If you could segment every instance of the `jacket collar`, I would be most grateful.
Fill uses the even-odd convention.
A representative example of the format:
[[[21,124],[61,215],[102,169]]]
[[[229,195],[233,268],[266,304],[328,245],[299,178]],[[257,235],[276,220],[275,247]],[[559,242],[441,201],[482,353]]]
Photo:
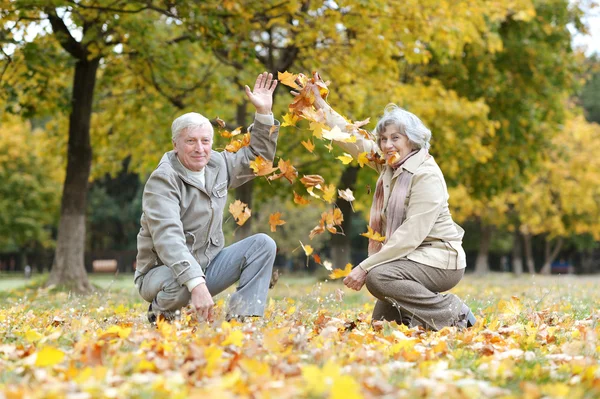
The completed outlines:
[[[160,164],[167,161],[170,165],[184,182],[191,185],[208,194],[213,188],[216,177],[216,164],[213,162],[212,157],[215,156],[215,151],[211,154],[211,159],[205,167],[205,185],[203,186],[195,179],[191,178],[188,174],[186,170],[178,159],[174,150],[165,153],[160,162]]]
[[[415,174],[420,165],[426,160],[428,153],[427,149],[422,148],[422,149],[412,156],[401,165],[393,174],[394,177],[399,175],[403,170],[406,170],[413,174]]]

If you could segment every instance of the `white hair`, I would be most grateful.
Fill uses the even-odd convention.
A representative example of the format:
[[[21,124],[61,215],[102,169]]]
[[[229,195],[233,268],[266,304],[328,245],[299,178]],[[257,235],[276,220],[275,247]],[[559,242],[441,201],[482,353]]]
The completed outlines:
[[[197,128],[208,125],[210,128],[212,135],[214,132],[212,125],[208,119],[202,115],[194,112],[190,112],[180,116],[174,120],[171,127],[172,135],[172,141],[175,142],[179,136],[184,130],[192,128],[192,129]]]
[[[395,126],[400,129],[400,133],[406,136],[414,149],[430,149],[431,132],[417,116],[394,104],[389,104],[385,107],[384,114],[378,122],[375,129],[378,145],[382,134],[388,126]]]

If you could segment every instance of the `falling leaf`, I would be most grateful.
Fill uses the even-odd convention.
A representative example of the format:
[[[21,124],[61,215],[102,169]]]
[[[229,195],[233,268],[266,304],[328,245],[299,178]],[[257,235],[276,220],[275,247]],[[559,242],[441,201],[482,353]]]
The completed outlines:
[[[364,233],[363,233],[360,235],[379,242],[384,242],[386,238],[385,236],[380,236],[382,235],[378,232],[375,232],[369,225],[368,228],[368,232]]]
[[[349,133],[345,132],[342,132],[338,126],[335,126],[330,130],[323,129],[323,133],[322,135],[324,139],[345,142],[355,142],[356,138]]]
[[[216,119],[215,117],[216,122],[220,128],[224,129],[226,126],[226,125],[225,121],[224,121],[217,116]]]
[[[323,131],[324,129],[328,129],[328,126],[323,123],[315,122],[310,122],[309,125],[309,130],[313,131],[313,136],[319,139],[323,139]]]
[[[350,190],[349,188],[345,190],[338,190],[338,195],[343,199],[349,202],[351,202],[355,200],[352,190]]]
[[[341,156],[336,157],[336,159],[338,159],[345,165],[349,164],[353,161],[353,157],[349,154],[345,153]]]
[[[368,155],[367,156],[368,161],[371,162],[378,164],[385,164],[385,160],[377,153],[373,151],[370,151],[372,152]]]
[[[264,176],[270,174],[279,168],[274,167],[272,162],[264,159],[262,156],[257,156],[255,160],[250,162],[250,168],[254,171],[255,175],[260,176]]]
[[[242,136],[242,139],[233,139],[225,148],[226,151],[234,153],[238,151],[242,148],[249,145],[250,141],[250,135],[251,134],[247,133]]]
[[[235,219],[237,224],[241,226],[246,222],[251,215],[251,211],[246,204],[239,200],[234,201],[229,207],[229,211]]]
[[[289,113],[283,116],[283,122],[281,125],[282,127],[289,126],[295,126],[299,118],[295,115]]]
[[[315,144],[310,140],[306,140],[308,141],[301,141],[301,144],[311,153],[313,153],[315,146]]]
[[[329,276],[330,279],[338,279],[346,276],[349,275],[352,270],[352,264],[348,263],[346,265],[344,269],[334,269],[330,275]]]
[[[274,212],[276,213],[271,214],[269,218],[269,223],[271,231],[272,232],[276,232],[276,227],[282,225],[286,223],[285,221],[280,219],[282,213],[278,212]]]
[[[272,180],[278,179],[284,177],[291,183],[293,183],[297,177],[298,173],[294,166],[291,163],[291,161],[284,161],[281,157],[278,163],[278,168],[281,173],[276,175],[271,176],[267,179]]]
[[[319,255],[315,253],[313,253],[312,256],[315,262],[319,264],[321,264],[321,259]]]
[[[53,366],[61,362],[65,356],[65,353],[60,350],[50,346],[46,346],[41,350],[37,354],[35,362],[35,367],[40,367]]]
[[[333,269],[333,265],[331,261],[325,260],[322,264],[328,271],[332,271]]]
[[[331,204],[334,201],[336,192],[336,187],[332,184],[328,185],[323,187],[323,200]]]
[[[312,246],[308,245],[304,245],[300,240],[300,243],[306,255],[306,256],[310,256],[313,252],[313,250]]]
[[[369,163],[369,160],[367,156],[367,152],[362,152],[358,154],[358,158],[357,159],[358,163],[361,168],[365,165]]]
[[[294,197],[294,203],[301,205],[305,205],[309,203],[310,203],[310,201],[301,196],[294,191],[293,193]]]
[[[324,178],[319,175],[304,175],[300,180],[305,187],[313,187],[319,185],[324,184]]]
[[[278,80],[283,84],[287,86],[291,87],[295,89],[301,89],[295,81],[297,79],[298,75],[292,74],[286,71],[284,73],[278,72]]]
[[[398,152],[395,152],[388,158],[387,163],[388,165],[392,166],[399,162],[401,159],[401,157]]]

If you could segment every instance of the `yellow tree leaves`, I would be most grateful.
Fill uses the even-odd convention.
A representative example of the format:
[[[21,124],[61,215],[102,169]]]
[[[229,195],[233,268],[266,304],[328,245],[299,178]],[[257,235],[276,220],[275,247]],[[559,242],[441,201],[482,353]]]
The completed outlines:
[[[251,211],[246,204],[240,201],[241,200],[237,200],[229,205],[229,211],[235,219],[237,224],[241,226],[249,219],[251,215]]]
[[[372,239],[379,242],[384,242],[386,238],[385,236],[380,236],[382,235],[378,232],[374,232],[374,231],[370,226],[366,226],[368,227],[368,231],[366,233],[362,233],[361,236],[363,236],[367,238]]]
[[[330,275],[329,273],[329,278],[332,279],[337,279],[348,276],[352,270],[353,265],[349,263],[347,263],[344,269],[334,269]]]
[[[276,212],[272,214],[271,214],[269,218],[269,223],[271,231],[272,232],[276,232],[276,227],[279,226],[283,225],[287,222],[281,219],[281,214],[280,212]]]
[[[254,171],[255,175],[260,176],[264,176],[272,173],[278,169],[274,168],[272,162],[264,159],[262,156],[257,156],[255,160],[250,162],[250,168]]]
[[[333,234],[338,234],[338,226],[341,230],[341,225],[343,221],[343,215],[339,208],[335,208],[333,209],[322,213],[319,225],[312,229],[309,235],[310,239],[317,235],[328,231]]]

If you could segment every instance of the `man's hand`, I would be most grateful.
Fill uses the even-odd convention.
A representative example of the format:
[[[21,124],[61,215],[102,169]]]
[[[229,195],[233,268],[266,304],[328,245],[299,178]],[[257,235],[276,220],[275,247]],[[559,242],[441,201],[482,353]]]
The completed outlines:
[[[365,283],[367,277],[367,273],[362,268],[357,266],[350,273],[343,281],[344,285],[351,289],[358,291],[362,288]]]
[[[274,80],[271,73],[264,72],[264,73],[258,75],[252,92],[248,86],[245,86],[246,95],[247,95],[251,103],[255,106],[256,110],[260,114],[268,115],[271,114],[273,100],[273,93],[277,85],[277,80]]]
[[[213,311],[214,303],[211,295],[207,288],[206,284],[203,283],[198,285],[192,290],[191,295],[191,303],[194,309],[196,310],[199,321],[213,321]]]

